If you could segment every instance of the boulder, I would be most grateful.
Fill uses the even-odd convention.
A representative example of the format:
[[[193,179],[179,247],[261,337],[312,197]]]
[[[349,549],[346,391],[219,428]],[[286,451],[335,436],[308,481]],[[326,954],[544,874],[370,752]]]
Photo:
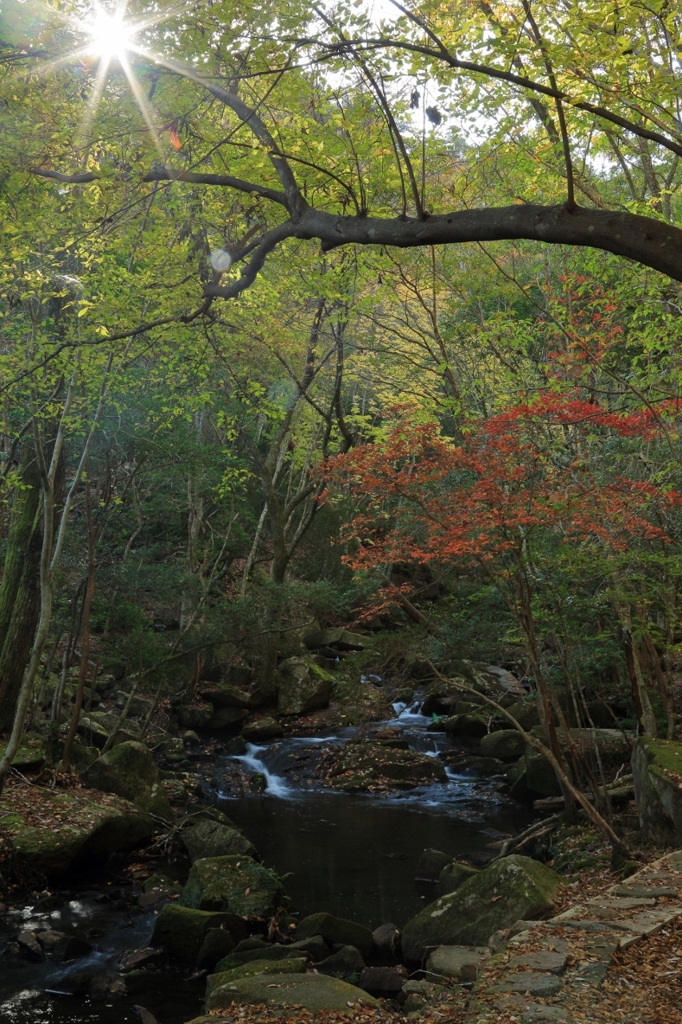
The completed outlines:
[[[637,740],[632,753],[632,765],[635,799],[641,825],[654,840],[665,843],[682,843],[682,743],[671,741],[654,739],[644,736]]]
[[[293,953],[305,953],[308,959],[316,964],[326,959],[329,955],[329,948],[327,944],[321,936],[311,936],[305,939],[302,939],[290,944],[286,948]]]
[[[328,775],[329,785],[342,790],[360,791],[391,786],[405,788],[435,781],[446,781],[445,769],[439,760],[419,752],[388,747],[376,742],[348,743],[341,751],[337,762]]]
[[[320,974],[285,973],[242,978],[222,986],[212,994],[212,1010],[219,1010],[235,1004],[264,1004],[274,1007],[300,1006],[314,1013],[321,1013],[328,1010],[348,1013],[349,1008],[360,1001],[373,1005],[379,1005],[375,999],[346,982]]]
[[[248,708],[252,707],[252,697],[248,692],[230,684],[221,684],[219,685],[212,685],[204,688],[200,691],[200,695],[204,700],[209,702],[217,711],[227,707]]]
[[[426,963],[426,970],[428,974],[460,983],[468,983],[476,980],[479,966],[490,954],[488,947],[472,947],[453,945],[443,945],[434,950],[429,956]]]
[[[201,820],[181,832],[181,839],[193,863],[201,858],[229,855],[246,855],[253,858],[256,854],[255,849],[248,839],[237,829],[227,826],[217,821],[207,820]]]
[[[374,996],[381,998],[396,998],[406,980],[406,973],[405,968],[398,969],[394,967],[378,966],[365,968],[360,975],[357,983],[360,988]]]
[[[176,712],[179,724],[183,728],[194,730],[207,728],[214,714],[214,708],[212,704],[206,701],[198,700],[184,701],[176,706]]]
[[[529,790],[541,797],[557,796],[561,795],[561,788],[553,767],[541,754],[525,755],[525,784]]]
[[[248,856],[227,855],[200,859],[193,864],[179,902],[183,906],[206,911],[227,911],[245,917],[270,917],[280,910],[285,900],[281,879],[273,871],[258,864]]]
[[[535,695],[530,695],[518,700],[506,709],[514,717],[521,727],[528,731],[533,728],[540,725],[539,701]]]
[[[351,945],[343,945],[328,957],[317,963],[316,970],[323,974],[348,979],[354,975],[358,976],[365,968],[365,963],[358,949]]]
[[[197,910],[174,903],[164,906],[156,919],[150,945],[157,947],[163,947],[174,957],[192,963],[196,963],[201,952],[207,935],[211,930],[220,929],[228,932],[234,945],[235,940],[243,937],[245,930],[245,923],[234,914],[217,912],[208,912]]]
[[[13,846],[13,863],[19,874],[59,875],[79,863],[105,858],[114,853],[131,850],[151,836],[158,827],[151,816],[132,803],[113,795],[82,790],[43,789],[41,793],[41,816],[45,825],[35,825],[31,816],[24,817],[23,809],[8,791],[0,801],[0,816],[4,829],[10,832]]]
[[[339,628],[328,628],[309,632],[304,635],[303,641],[308,650],[320,650],[329,647],[333,652],[362,651],[372,644],[371,638],[364,635],[355,633]]]
[[[484,713],[471,713],[469,714],[460,714],[444,719],[442,723],[443,728],[448,734],[456,737],[463,736],[474,738],[481,738],[488,734],[489,716]]]
[[[457,889],[466,881],[470,878],[479,873],[479,870],[465,863],[453,861],[443,868],[438,877],[437,894],[440,896],[449,894]]]
[[[399,928],[390,921],[379,926],[371,933],[374,941],[374,954],[376,959],[386,964],[392,964],[401,959],[400,941],[401,933]]]
[[[330,946],[339,945],[347,945],[354,946],[364,958],[371,954],[374,942],[371,931],[363,925],[346,919],[340,918],[325,912],[320,912],[308,916],[301,920],[297,926],[296,935],[298,941],[312,936],[321,936]]]
[[[587,755],[597,746],[602,759],[610,760],[626,760],[630,758],[635,737],[618,729],[608,728],[571,728],[570,733],[573,740],[582,752]]]
[[[253,680],[254,676],[254,671],[251,666],[243,665],[230,665],[226,671],[227,682],[231,685],[242,691],[247,689]]]
[[[276,962],[269,960],[255,960],[242,966],[210,975],[207,979],[206,1000],[206,1009],[209,1011],[216,1008],[221,1008],[221,999],[219,992],[222,987],[241,979],[267,974],[271,975],[305,973],[307,962],[306,957],[298,957]]]
[[[131,721],[126,720],[121,727],[117,728],[120,716],[112,712],[91,712],[81,716],[78,726],[78,732],[84,739],[87,745],[91,745],[101,749],[113,733],[114,735],[114,745],[123,742],[141,739],[141,730],[138,724]]]
[[[245,719],[248,715],[248,709],[243,707],[227,706],[211,715],[206,727],[213,731],[220,730],[232,727]]]
[[[275,962],[301,956],[301,950],[296,948],[292,945],[271,945],[264,948],[246,950],[232,952],[217,963],[215,971],[220,972],[232,970],[245,964],[260,960]]]
[[[137,695],[132,696],[124,691],[118,691],[116,696],[115,703],[116,707],[122,710],[124,707],[128,706],[128,714],[133,717],[141,717],[146,718],[152,710],[154,704],[154,700]]]
[[[481,740],[481,755],[505,761],[516,760],[525,754],[526,744],[522,735],[516,729],[503,729],[483,736]]]
[[[431,948],[440,945],[486,945],[490,936],[500,929],[509,927],[519,919],[530,920],[550,914],[562,881],[560,876],[546,866],[527,857],[513,855],[495,862],[463,883],[459,888],[430,904],[407,923],[403,931],[402,944],[405,957],[412,961],[422,961]]]
[[[334,678],[330,673],[320,667],[311,658],[291,658],[281,664],[278,694],[278,712],[284,715],[300,715],[328,707],[331,697]]]
[[[415,875],[415,880],[436,881],[445,867],[451,863],[452,859],[451,855],[438,850],[427,848],[422,853],[417,864]]]
[[[271,740],[281,737],[284,732],[282,725],[272,717],[265,717],[256,719],[247,723],[242,727],[241,734],[242,738],[248,742],[255,742]]]
[[[83,774],[82,779],[86,786],[123,797],[144,811],[167,821],[173,821],[173,813],[167,797],[160,782],[158,772],[150,751],[144,744],[136,741],[126,741],[115,746],[90,765]]]

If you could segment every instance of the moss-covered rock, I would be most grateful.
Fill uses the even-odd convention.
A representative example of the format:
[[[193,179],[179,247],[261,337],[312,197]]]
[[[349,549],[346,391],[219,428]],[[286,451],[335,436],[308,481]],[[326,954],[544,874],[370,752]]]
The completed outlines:
[[[349,1009],[360,1000],[364,1003],[379,1006],[378,1001],[350,984],[321,974],[288,973],[284,974],[261,975],[236,980],[217,989],[211,997],[211,1004],[214,1011],[236,1004],[264,1004],[270,1006],[299,1006],[316,1013],[332,1010],[348,1013]]]
[[[248,949],[232,952],[220,960],[216,966],[216,972],[222,972],[229,971],[257,960],[266,960],[270,962],[277,962],[302,955],[300,947],[298,943],[290,945],[273,945],[255,949]]]
[[[227,706],[215,712],[207,723],[207,728],[213,731],[218,731],[234,727],[248,716],[248,709],[243,707]]]
[[[113,793],[130,801],[143,810],[160,818],[171,821],[173,817],[172,809],[159,780],[158,772],[148,748],[142,743],[135,741],[126,741],[114,747],[91,764],[82,775],[85,785],[104,792]]]
[[[180,898],[180,905],[204,911],[228,911],[243,917],[268,917],[274,915],[283,905],[285,898],[282,882],[275,872],[258,864],[249,857],[231,855],[198,859],[192,867],[185,887]]]
[[[226,684],[205,686],[200,692],[201,697],[212,705],[217,711],[227,707],[250,708],[252,705],[252,698],[249,692],[234,685]]]
[[[365,957],[369,956],[373,948],[374,942],[371,931],[361,924],[323,912],[319,912],[306,917],[299,922],[296,932],[297,940],[302,940],[314,936],[321,936],[330,946],[339,945],[347,945],[354,946]]]
[[[112,734],[114,744],[141,739],[141,729],[137,723],[127,720],[118,729],[119,714],[112,712],[92,712],[81,716],[78,726],[78,731],[87,745],[95,746],[101,749]]]
[[[561,788],[553,767],[541,754],[527,754],[525,758],[525,784],[530,791],[540,797],[561,796]]]
[[[278,962],[270,960],[255,960],[236,968],[209,975],[207,979],[206,1000],[206,1009],[210,1010],[221,1005],[219,996],[214,1002],[211,998],[213,994],[219,992],[221,987],[243,978],[254,977],[266,974],[271,975],[305,973],[308,958],[304,957],[292,957]]]
[[[156,919],[151,944],[165,948],[172,956],[187,962],[196,963],[207,934],[210,930],[219,928],[227,930],[234,941],[240,940],[246,933],[244,921],[235,914],[221,912],[208,912],[182,906],[177,903],[171,903],[163,907]]]
[[[641,824],[656,840],[664,842],[682,842],[682,743],[641,736],[633,748],[632,764],[635,798]]]
[[[526,857],[514,855],[496,862],[462,884],[456,891],[441,897],[426,907],[405,925],[402,937],[402,946],[405,957],[413,961],[422,961],[429,948],[441,945],[485,945],[492,934],[500,929],[508,927],[519,919],[529,920],[550,914],[562,882],[561,877],[545,865]]]
[[[241,734],[242,738],[249,742],[257,742],[270,740],[278,738],[282,736],[284,732],[282,725],[275,719],[271,717],[262,717],[253,720],[247,723],[242,727]]]
[[[113,853],[132,849],[154,833],[156,826],[152,817],[131,803],[112,795],[93,792],[89,790],[40,790],[30,805],[18,798],[15,791],[8,789],[0,801],[0,816],[5,834],[9,836],[13,847],[13,864],[20,876],[27,871],[47,875],[59,875],[78,863],[108,856]]]
[[[456,737],[462,736],[480,739],[488,734],[489,722],[489,716],[484,712],[479,713],[459,714],[443,720],[442,724],[443,728],[448,734]]]
[[[225,825],[217,821],[207,820],[201,820],[181,832],[181,839],[193,862],[203,858],[230,855],[246,855],[252,858],[256,852],[252,844],[239,830]]]
[[[280,678],[278,692],[278,712],[284,715],[300,715],[328,707],[332,693],[334,677],[324,669],[317,665],[312,658],[289,658],[280,667]]]
[[[437,892],[438,896],[446,895],[456,890],[466,881],[470,878],[479,873],[479,869],[473,867],[465,863],[453,861],[442,869],[438,877],[438,881]]]
[[[190,701],[184,701],[176,706],[176,712],[180,726],[184,728],[193,730],[206,728],[213,717],[215,712],[213,704],[204,700],[194,700]]]
[[[503,761],[516,760],[524,754],[527,745],[523,737],[516,729],[502,729],[481,737],[481,755],[488,757],[495,758]]]

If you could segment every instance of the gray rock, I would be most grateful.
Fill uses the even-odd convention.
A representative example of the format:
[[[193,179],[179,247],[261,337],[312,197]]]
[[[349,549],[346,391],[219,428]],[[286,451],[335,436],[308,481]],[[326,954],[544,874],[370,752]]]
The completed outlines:
[[[523,1024],[571,1024],[573,1018],[562,1007],[547,1005],[538,1004],[528,1006],[522,1013],[522,1020]]]
[[[176,709],[179,724],[184,728],[193,730],[207,728],[214,714],[214,710],[213,705],[205,701],[196,700],[179,704]]]
[[[307,962],[305,956],[295,959],[290,958],[279,962],[264,960],[255,960],[230,970],[217,972],[207,977],[206,1009],[210,1010],[221,1007],[225,1001],[221,992],[224,987],[244,978],[257,977],[263,975],[274,976],[284,974],[291,975],[305,972]]]
[[[128,703],[130,698],[128,714],[132,717],[146,717],[151,711],[154,704],[153,700],[137,695],[133,695],[131,700],[129,694],[122,691],[118,691],[115,702],[116,707],[123,709]]]
[[[268,740],[278,738],[282,736],[284,732],[283,728],[280,723],[271,717],[266,717],[253,720],[242,727],[241,737],[248,742],[257,742],[263,740]]]
[[[562,981],[555,975],[528,971],[509,976],[497,984],[491,987],[491,991],[500,992],[515,992],[536,997],[545,998],[557,995],[562,987]]]
[[[340,651],[361,651],[371,644],[371,638],[366,636],[338,628],[329,628],[309,632],[304,635],[303,641],[308,650],[317,650],[328,647]]]
[[[93,978],[89,988],[89,996],[92,1001],[108,1002],[118,1000],[124,998],[128,993],[124,978],[118,974],[107,972],[98,975]]]
[[[527,953],[512,958],[508,963],[508,967],[525,967],[532,971],[546,971],[555,974],[559,974],[563,972],[567,964],[567,956],[563,953],[557,951],[547,950],[541,950],[533,952]]]
[[[529,730],[536,726],[540,725],[539,703],[536,696],[532,695],[520,699],[506,709],[525,730]]]
[[[211,730],[220,730],[232,727],[245,719],[248,715],[248,709],[242,707],[228,706],[216,712],[210,718],[207,724],[207,728]]]
[[[357,988],[340,980],[319,974],[287,974],[264,975],[239,979],[222,986],[212,994],[211,1009],[222,1009],[234,1004],[265,1004],[269,1006],[301,1006],[315,1013],[332,1010],[348,1013],[349,1008],[360,1001],[373,1005],[378,1005],[375,999]]]
[[[220,972],[230,970],[258,960],[265,960],[275,962],[292,958],[300,958],[301,950],[294,950],[291,945],[273,945],[262,949],[253,949],[230,953],[216,964],[216,970]]]
[[[460,714],[444,719],[442,723],[444,730],[449,734],[453,736],[463,736],[475,738],[481,738],[488,734],[489,716],[484,713],[473,713],[471,714]]]
[[[386,963],[391,964],[400,959],[400,940],[401,932],[395,924],[388,922],[375,929],[372,933],[374,944],[376,957]]]
[[[494,863],[462,884],[456,891],[437,899],[407,923],[403,931],[402,946],[405,957],[413,961],[421,961],[430,948],[440,945],[485,945],[492,934],[502,928],[507,928],[518,919],[546,916],[550,913],[562,882],[561,878],[549,868],[527,857],[512,855]]]
[[[208,932],[212,929],[226,929],[234,941],[242,938],[245,931],[244,921],[236,915],[225,913],[200,911],[174,903],[164,906],[156,919],[151,944],[155,947],[163,947],[174,957],[192,963],[196,963]]]
[[[525,759],[526,770],[525,779],[527,787],[534,793],[541,797],[545,797],[561,795],[561,788],[553,767],[542,755],[527,755]]]
[[[329,955],[330,951],[328,945],[321,936],[310,936],[309,938],[300,940],[292,943],[286,948],[292,952],[296,951],[306,954],[309,960],[316,964],[326,959]]]
[[[466,881],[470,878],[479,873],[478,869],[464,863],[453,861],[442,869],[438,877],[438,883],[436,892],[438,896],[446,895],[456,890]]]
[[[516,729],[503,729],[483,736],[481,740],[481,752],[483,756],[495,758],[504,761],[514,760],[521,757],[525,752],[526,744],[522,735]]]
[[[635,799],[641,826],[658,842],[682,842],[682,788],[675,776],[682,775],[682,743],[677,742],[640,737],[635,744],[632,754],[632,764]]]
[[[383,966],[385,967],[368,967],[361,972],[358,982],[360,988],[374,996],[382,998],[393,998],[401,991],[406,978],[406,970]]]
[[[488,949],[483,947],[454,946],[441,946],[432,952],[429,956],[426,963],[426,971],[431,975],[463,983],[476,981],[479,966],[489,955]]]
[[[422,853],[417,864],[415,875],[415,880],[436,881],[445,867],[452,863],[452,859],[451,855],[435,849],[427,848]]]
[[[280,679],[278,694],[278,712],[284,715],[300,715],[328,707],[331,697],[334,677],[315,663],[311,658],[291,658],[281,664],[279,669]]]
[[[297,927],[296,934],[297,939],[304,939],[314,935],[320,935],[331,946],[338,944],[355,946],[363,957],[369,956],[373,948],[373,940],[371,931],[363,925],[323,912],[308,916],[300,921]]]
[[[236,686],[228,684],[221,684],[219,685],[214,685],[203,688],[200,692],[201,697],[212,705],[216,711],[229,707],[246,708],[252,707],[252,697],[247,691],[243,690]]]
[[[141,736],[141,730],[138,724],[126,719],[122,727],[117,728],[120,716],[116,713],[91,711],[87,715],[83,714],[79,720],[78,729],[79,734],[83,736],[87,744],[102,748],[112,734],[114,735],[114,744],[134,740],[139,740]]]
[[[197,967],[201,969],[205,968],[212,969],[235,948],[235,941],[231,932],[224,928],[210,928],[206,933],[198,954],[196,960]]]
[[[360,953],[354,946],[344,945],[322,961],[318,962],[316,966],[317,971],[326,975],[347,978],[353,975],[359,975],[365,968],[365,963]]]

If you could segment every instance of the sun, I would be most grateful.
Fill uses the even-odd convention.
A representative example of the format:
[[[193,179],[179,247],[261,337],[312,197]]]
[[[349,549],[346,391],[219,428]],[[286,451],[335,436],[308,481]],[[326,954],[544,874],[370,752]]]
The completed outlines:
[[[108,62],[114,59],[121,59],[133,45],[136,26],[125,20],[125,9],[124,5],[119,5],[116,10],[110,12],[99,6],[95,6],[93,19],[87,27],[92,55]]]

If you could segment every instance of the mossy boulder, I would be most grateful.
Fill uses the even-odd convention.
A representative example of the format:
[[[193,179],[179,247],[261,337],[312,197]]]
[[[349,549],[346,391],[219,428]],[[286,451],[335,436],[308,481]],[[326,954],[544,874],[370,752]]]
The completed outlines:
[[[151,836],[157,827],[152,817],[131,803],[113,795],[93,792],[89,790],[39,790],[39,804],[32,805],[33,811],[39,806],[42,825],[34,825],[34,818],[13,790],[8,789],[0,800],[0,815],[4,832],[12,842],[14,867],[21,875],[29,871],[42,875],[59,875],[79,863],[105,858],[114,853],[132,849]]]
[[[296,935],[297,940],[303,940],[313,936],[321,936],[330,946],[341,945],[347,945],[354,946],[365,958],[371,954],[374,944],[373,936],[370,930],[363,925],[325,912],[319,912],[308,916],[301,920],[297,926]]]
[[[442,869],[438,877],[437,892],[438,896],[446,895],[456,890],[466,881],[479,873],[479,869],[473,867],[465,863],[453,861]]]
[[[548,915],[552,909],[562,882],[560,876],[543,864],[526,857],[514,855],[496,862],[466,881],[453,892],[441,897],[426,907],[406,924],[402,937],[403,952],[407,960],[420,961],[435,947],[441,945],[485,945],[492,934],[498,930],[510,926],[519,919],[528,920]]]
[[[207,728],[213,731],[218,731],[231,728],[244,720],[248,715],[248,709],[243,707],[230,706],[226,706],[212,714],[207,723]]]
[[[266,974],[270,975],[304,973],[307,965],[307,957],[290,958],[277,962],[270,960],[255,960],[236,968],[211,975],[207,978],[206,1001],[206,1009],[210,1010],[221,1006],[219,991],[223,986],[244,978],[253,977]],[[215,1000],[211,998],[216,995]]]
[[[119,729],[118,724],[120,717],[118,713],[110,712],[97,712],[93,711],[81,716],[78,726],[78,732],[84,739],[86,744],[101,749],[112,734],[114,745],[129,741],[139,741],[141,737],[141,729],[139,725],[129,720],[125,721]]]
[[[176,705],[176,713],[180,726],[186,729],[194,730],[207,728],[214,715],[215,711],[213,704],[205,700],[194,700],[190,701],[184,701]]]
[[[534,727],[540,725],[540,719],[539,702],[535,694],[519,699],[507,708],[508,712],[514,717],[521,727],[528,731]]]
[[[301,953],[300,943],[288,945],[274,945],[253,949],[244,949],[230,953],[219,961],[216,966],[216,972],[222,972],[229,971],[258,960],[266,960],[274,963],[294,957],[300,957]]]
[[[235,685],[225,684],[206,686],[200,692],[201,697],[212,705],[215,710],[220,710],[227,707],[248,708],[252,707],[252,699],[251,694]]]
[[[173,820],[173,812],[159,780],[159,776],[150,751],[144,744],[136,741],[126,741],[114,747],[91,764],[84,772],[82,778],[86,786],[106,792],[115,794],[129,800],[146,812],[168,821]]]
[[[206,820],[200,820],[181,833],[181,839],[193,862],[203,858],[230,855],[246,855],[252,858],[256,852],[250,841],[238,829],[225,825],[218,821]]]
[[[253,720],[247,723],[242,727],[241,734],[242,738],[248,742],[255,742],[266,741],[278,738],[282,736],[284,732],[282,725],[275,719],[271,717],[261,717]]]
[[[196,964],[209,930],[224,929],[228,931],[233,941],[240,941],[246,933],[244,921],[235,914],[220,912],[207,912],[171,903],[163,907],[156,919],[151,942],[152,946],[165,948],[173,957]]]
[[[312,658],[289,658],[280,667],[280,678],[278,692],[278,712],[283,715],[300,715],[329,707],[334,677],[328,672],[316,664]]]
[[[449,717],[443,720],[442,725],[443,729],[450,735],[456,737],[463,736],[473,738],[481,738],[487,735],[489,727],[489,717],[485,712],[477,713],[460,714]]]
[[[180,905],[204,911],[227,911],[245,917],[271,917],[284,905],[285,897],[282,881],[275,872],[257,863],[248,856],[228,855],[198,859],[192,867],[185,887],[180,898]]]
[[[12,766],[24,774],[39,771],[43,768],[46,762],[46,755],[44,750],[42,744],[38,742],[34,745],[30,744],[22,744],[18,749],[12,761]],[[4,747],[0,747],[0,758],[4,753]]]
[[[213,1011],[229,1007],[234,1004],[263,1004],[273,1007],[300,1006],[314,1013],[321,1013],[325,1011],[338,1011],[347,1013],[352,1006],[360,1000],[366,1004],[378,1006],[378,1001],[357,988],[343,981],[319,974],[286,973],[282,974],[268,974],[239,979],[222,986],[212,994],[211,1003]]]
[[[502,729],[481,737],[481,755],[504,761],[516,760],[524,754],[527,745],[523,737],[516,729]]]
[[[372,638],[367,636],[339,628],[329,628],[310,631],[304,635],[303,642],[308,649],[318,651],[327,648],[331,649],[333,653],[355,651],[361,651],[372,645]]]
[[[654,839],[661,842],[682,842],[682,743],[645,737],[638,738],[632,753],[632,765],[635,799],[641,824]]]
[[[550,763],[540,754],[527,754],[525,758],[525,784],[528,790],[540,797],[561,796],[561,788],[554,769]]]

